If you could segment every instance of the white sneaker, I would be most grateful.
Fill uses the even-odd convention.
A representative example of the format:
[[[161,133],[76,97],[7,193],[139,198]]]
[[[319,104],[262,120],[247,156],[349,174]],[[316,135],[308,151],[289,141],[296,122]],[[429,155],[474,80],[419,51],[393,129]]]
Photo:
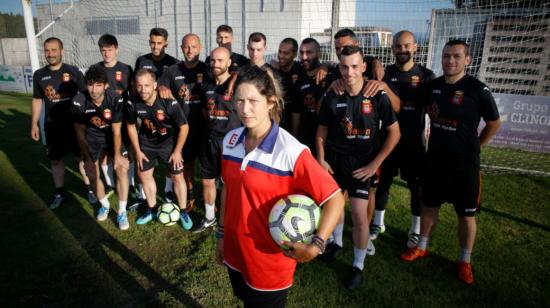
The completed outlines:
[[[375,254],[375,247],[372,241],[373,240],[369,240],[367,248],[367,255],[372,256],[376,255]]]
[[[385,225],[377,226],[379,225],[371,225],[370,230],[370,240],[375,240],[381,234],[385,232]]]
[[[117,220],[118,224],[120,230],[128,230],[129,228],[129,222],[127,216],[127,212],[123,212],[117,216]]]
[[[406,245],[409,249],[414,247],[418,245],[420,239],[420,235],[416,233],[409,233],[409,237]]]

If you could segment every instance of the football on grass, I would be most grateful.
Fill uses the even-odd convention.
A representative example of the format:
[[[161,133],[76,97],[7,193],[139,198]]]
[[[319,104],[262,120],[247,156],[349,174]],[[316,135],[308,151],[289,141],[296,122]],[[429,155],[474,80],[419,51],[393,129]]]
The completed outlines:
[[[166,226],[170,226],[175,224],[179,221],[180,217],[180,211],[176,204],[170,203],[165,203],[159,207],[157,215],[158,217],[158,221],[161,223]]]

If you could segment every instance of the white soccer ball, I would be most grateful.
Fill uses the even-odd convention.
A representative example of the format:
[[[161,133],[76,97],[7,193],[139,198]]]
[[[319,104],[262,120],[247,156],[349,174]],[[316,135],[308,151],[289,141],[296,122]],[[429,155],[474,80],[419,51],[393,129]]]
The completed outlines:
[[[294,194],[280,200],[272,207],[269,217],[269,229],[272,236],[276,243],[280,244],[281,241],[302,242],[307,244],[311,243],[311,239],[315,233],[320,221],[320,209],[311,198],[303,195]]]
[[[180,217],[180,211],[176,204],[170,203],[165,203],[159,207],[157,215],[158,219],[159,222],[166,226],[170,226],[175,224],[179,221]]]

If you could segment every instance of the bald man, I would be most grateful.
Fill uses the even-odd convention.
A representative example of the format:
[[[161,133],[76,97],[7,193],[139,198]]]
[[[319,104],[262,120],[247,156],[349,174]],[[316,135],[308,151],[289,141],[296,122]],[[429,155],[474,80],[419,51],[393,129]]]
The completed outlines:
[[[410,204],[412,217],[408,237],[407,245],[410,249],[418,244],[420,231],[420,204],[419,200],[420,184],[420,177],[424,166],[425,154],[425,148],[423,138],[425,127],[425,110],[424,106],[428,103],[421,98],[427,83],[436,77],[431,70],[415,63],[414,58],[417,51],[417,44],[414,35],[409,31],[400,31],[393,36],[392,51],[397,62],[386,69],[385,81],[400,98],[400,105],[397,114],[399,124],[401,131],[401,138],[398,144],[382,165],[380,180],[376,194],[376,203],[374,217],[371,229],[371,240],[375,239],[385,230],[384,215],[393,178],[399,173],[402,179],[406,181],[411,195]]]
[[[193,187],[194,169],[196,158],[199,153],[201,132],[204,128],[200,126],[203,124],[200,103],[199,92],[201,85],[204,81],[208,73],[207,65],[199,60],[199,56],[202,48],[199,36],[193,33],[189,33],[183,37],[181,47],[182,52],[184,56],[184,60],[169,67],[159,79],[159,94],[162,99],[176,99],[180,103],[189,124],[189,134],[183,149],[184,169],[185,177],[188,190],[188,201],[187,210],[189,211],[193,208],[195,200]],[[165,198],[166,202],[174,202],[173,184],[170,177],[166,177],[165,186]]]
[[[224,47],[218,47],[211,52],[210,59],[210,64],[212,79],[203,83],[201,88],[200,95],[202,107],[206,118],[205,122],[207,123],[206,134],[202,148],[200,157],[202,182],[203,186],[203,196],[205,204],[205,217],[197,227],[194,232],[201,232],[216,225],[215,209],[216,195],[216,179],[220,177],[221,171],[221,161],[222,145],[223,139],[226,133],[233,129],[241,126],[235,106],[232,101],[233,85],[232,79],[229,70],[231,66],[231,54],[229,50]]]

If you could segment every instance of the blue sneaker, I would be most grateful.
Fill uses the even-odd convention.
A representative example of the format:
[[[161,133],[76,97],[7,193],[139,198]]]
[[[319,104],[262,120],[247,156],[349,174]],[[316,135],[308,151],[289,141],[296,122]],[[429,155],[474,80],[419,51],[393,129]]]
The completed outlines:
[[[148,208],[147,212],[143,215],[137,219],[136,224],[141,225],[142,225],[146,224],[150,222],[154,219],[156,218],[156,214],[154,212],[151,208]]]
[[[105,207],[101,206],[96,217],[98,221],[105,221],[107,219],[110,208]]]
[[[117,219],[118,225],[121,230],[125,230],[129,229],[129,222],[127,216],[127,212],[123,212],[117,216]]]
[[[180,215],[180,222],[183,228],[188,231],[189,230],[192,228],[193,224],[193,223],[190,216],[183,210]]]

